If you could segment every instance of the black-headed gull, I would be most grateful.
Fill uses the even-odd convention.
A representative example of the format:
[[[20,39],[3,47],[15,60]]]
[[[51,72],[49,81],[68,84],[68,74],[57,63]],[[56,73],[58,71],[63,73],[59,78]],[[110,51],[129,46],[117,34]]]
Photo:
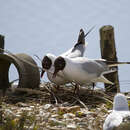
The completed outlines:
[[[121,125],[124,121],[125,118],[129,118],[130,120],[130,112],[128,107],[128,103],[126,98],[123,94],[119,93],[114,97],[113,110],[107,117],[103,125],[103,130],[130,130],[130,122],[128,127],[127,125],[127,129],[126,127],[123,123],[122,127]]]
[[[68,80],[67,80],[61,75],[54,78],[53,76],[54,68],[53,63],[54,65],[54,61],[56,58],[56,56],[52,54],[48,53],[48,55],[47,53],[42,62],[42,64],[43,69],[45,69],[45,71],[43,70],[41,74],[41,78],[43,75],[43,74],[46,70],[47,74],[47,76],[50,81],[54,83],[59,87],[59,85],[63,85],[64,84],[69,83]]]
[[[47,76],[49,80],[57,85],[62,85],[66,83],[69,83],[69,81],[65,79],[62,75],[63,74],[59,74],[61,75],[54,78],[53,76],[54,68],[53,64],[54,66],[54,62],[57,57],[54,55],[49,53],[45,55],[42,61],[42,64],[43,70],[41,74],[41,78],[46,70],[47,74]],[[74,47],[73,47],[66,52],[60,55],[60,56],[72,58],[78,57],[82,57],[85,51],[85,50],[87,43],[85,43],[85,36],[87,36],[87,35],[90,31],[85,35],[84,36],[84,32],[81,28],[80,32],[79,36],[80,34],[80,36],[78,40],[78,43],[75,44]]]
[[[64,77],[70,81],[72,81],[80,85],[85,85],[98,82],[102,82],[105,83],[114,85],[113,84],[113,83],[105,78],[104,75],[105,74],[111,73],[117,71],[114,69],[110,69],[110,67],[115,66],[117,66],[119,64],[130,64],[130,62],[123,62],[107,61],[103,59],[99,59],[95,60],[93,59],[89,59],[85,57],[81,57],[71,58],[59,56],[59,57],[55,59],[54,66],[55,70],[53,75],[55,78],[57,74],[60,74],[57,72],[63,73],[61,74],[65,76]]]

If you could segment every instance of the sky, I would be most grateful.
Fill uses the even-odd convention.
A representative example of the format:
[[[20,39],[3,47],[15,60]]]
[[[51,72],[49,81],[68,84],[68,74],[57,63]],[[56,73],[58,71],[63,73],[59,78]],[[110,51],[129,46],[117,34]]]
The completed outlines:
[[[92,26],[96,25],[95,29],[90,33],[86,39],[86,41],[88,44],[85,54],[88,58],[101,58],[100,49],[100,43],[99,30],[102,26],[107,25],[111,25],[114,27],[116,47],[117,51],[117,56],[119,61],[130,61],[130,56],[129,58],[130,50],[129,52],[130,46],[129,41],[130,35],[129,31],[130,27],[130,7],[129,9],[130,1],[128,0],[97,0],[99,1],[93,0],[68,0],[70,1],[64,0],[31,0],[2,0],[0,6],[0,34],[5,35],[5,48],[13,53],[24,53],[28,54],[33,57],[40,67],[41,66],[40,61],[34,57],[35,54],[39,56],[41,60],[46,53],[52,53],[58,55],[64,52],[70,48],[76,43],[80,29],[83,28],[86,33]],[[119,68],[119,76],[121,91],[130,91],[130,86],[129,88],[130,80],[130,65],[121,65]],[[10,72],[10,80],[15,79],[18,75],[15,68],[11,65]],[[45,77],[45,81],[48,79]]]

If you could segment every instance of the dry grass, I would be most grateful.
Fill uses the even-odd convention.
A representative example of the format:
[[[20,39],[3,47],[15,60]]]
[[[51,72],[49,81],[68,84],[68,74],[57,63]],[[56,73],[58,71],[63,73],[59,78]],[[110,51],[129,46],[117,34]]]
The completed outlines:
[[[28,129],[33,130],[52,129],[54,127],[54,129],[58,129],[58,127],[50,126],[51,124],[49,121],[49,116],[47,122],[45,121],[44,123],[44,116],[42,120],[38,120],[37,118],[37,114],[40,110],[37,106],[38,103],[40,107],[46,104],[52,104],[53,108],[54,109],[60,106],[64,106],[66,108],[75,106],[79,106],[81,111],[83,109],[88,111],[88,113],[92,113],[87,115],[79,111],[78,113],[76,112],[72,113],[76,116],[75,118],[79,118],[84,124],[88,124],[89,122],[89,125],[84,125],[84,128],[81,128],[80,125],[76,127],[76,130],[84,130],[86,129],[91,130],[91,129],[95,130],[98,128],[99,130],[102,129],[102,125],[105,117],[106,117],[108,113],[107,110],[112,108],[112,100],[114,95],[112,94],[105,94],[104,91],[100,90],[93,90],[85,88],[80,88],[80,90],[77,94],[73,94],[74,90],[73,86],[61,86],[59,90],[57,90],[55,86],[51,83],[46,83],[41,85],[39,89],[35,90],[29,89],[18,88],[13,92],[9,89],[6,96],[2,99],[1,104],[1,113],[0,122],[2,125],[0,126],[0,130],[24,130]],[[30,116],[27,111],[22,111],[19,116],[20,117],[14,116],[7,116],[5,110],[7,109],[11,110],[15,110],[17,116],[18,111],[16,110],[19,109],[24,106],[19,106],[20,103],[25,103],[29,108],[30,104],[37,108],[32,111]],[[49,110],[49,111],[52,115],[57,114],[59,115],[58,120],[61,121],[63,120],[63,115],[66,113],[59,114],[58,112]],[[60,129],[66,130],[67,126],[67,122],[62,123],[64,124]],[[59,125],[58,123],[56,124],[52,124],[55,125]],[[74,122],[77,122],[75,119],[74,120]]]

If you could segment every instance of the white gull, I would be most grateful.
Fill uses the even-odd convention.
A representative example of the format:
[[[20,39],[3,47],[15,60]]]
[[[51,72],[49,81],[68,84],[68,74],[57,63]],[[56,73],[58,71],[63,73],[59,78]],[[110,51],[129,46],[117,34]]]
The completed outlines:
[[[53,76],[56,77],[56,75],[62,73],[62,76],[63,74],[65,78],[72,82],[72,81],[80,85],[90,84],[92,83],[101,82],[113,85],[113,83],[105,78],[104,75],[105,74],[111,73],[117,71],[114,69],[110,69],[110,67],[115,66],[117,66],[119,64],[130,64],[130,62],[123,62],[107,61],[103,59],[99,59],[93,60],[95,59],[89,59],[85,57],[81,57],[71,58],[59,56],[55,61],[54,64],[55,70]]]
[[[129,117],[130,119],[130,112],[128,107],[128,103],[126,98],[123,94],[119,93],[114,97],[113,110],[107,117],[103,125],[103,130],[112,130],[116,129],[117,130],[119,129],[121,124],[122,124],[124,118]],[[126,129],[129,130],[130,130],[130,126],[129,128]],[[121,128],[123,129],[121,130],[127,130],[125,129]]]
[[[42,71],[41,76],[42,77],[45,71],[47,72],[47,76],[49,80],[57,85],[60,85],[65,84],[70,82],[64,78],[62,74],[61,74],[58,76],[54,78],[53,76],[54,68],[54,62],[57,57],[54,55],[50,53],[49,53],[45,55],[42,61],[42,66],[44,70]],[[79,57],[83,56],[87,44],[85,42],[85,36],[83,31],[81,28],[80,33],[80,39],[78,39],[78,43],[75,44],[74,47],[73,47],[64,53],[60,55],[60,56],[72,58]]]

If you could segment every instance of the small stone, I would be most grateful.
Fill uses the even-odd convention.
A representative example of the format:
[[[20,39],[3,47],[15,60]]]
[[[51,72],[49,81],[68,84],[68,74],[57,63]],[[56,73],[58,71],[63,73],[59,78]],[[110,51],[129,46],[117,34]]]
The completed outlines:
[[[74,113],[78,111],[80,111],[80,106],[73,106],[68,108],[68,112]]]
[[[74,120],[76,123],[81,122],[82,118],[75,117]]]
[[[88,124],[85,122],[80,122],[76,124],[83,128],[84,126],[85,128]]]
[[[17,115],[15,116],[20,118],[21,116],[21,114],[15,114]]]
[[[67,127],[69,129],[76,129],[77,128],[75,124],[68,124]]]
[[[33,109],[29,107],[23,107],[25,108],[21,108],[21,110],[26,111],[31,111]]]
[[[51,113],[47,112],[48,113],[43,112],[45,113],[41,113],[43,114],[39,116],[42,116],[45,121],[49,120],[48,119],[51,115]]]
[[[63,115],[63,118],[74,118],[75,116],[75,115],[71,113],[67,113]]]
[[[41,110],[40,109],[38,115],[41,116],[45,115],[43,114],[45,113]]]
[[[16,104],[20,107],[28,107],[28,105],[24,103],[20,102],[19,102]]]
[[[17,111],[17,114],[15,115],[20,115],[24,112],[20,111]]]
[[[30,108],[34,108],[34,106],[30,106]]]
[[[5,109],[5,112],[7,116],[16,116],[16,114],[9,109]]]
[[[51,115],[52,118],[55,118],[60,116],[57,114]]]
[[[73,106],[71,107],[60,107],[58,108],[58,112],[61,116],[62,115],[66,113],[74,113],[78,111],[80,111],[80,106]]]
[[[74,121],[74,119],[72,118],[66,118],[65,120],[67,124],[73,123]]]
[[[55,107],[51,109],[52,114],[53,112],[57,112],[59,110],[57,109],[59,108]]]
[[[51,104],[48,104],[44,105],[45,106],[42,108],[46,110],[51,108],[53,106]]]
[[[53,126],[59,126],[60,125],[65,126],[65,123],[62,121],[60,121],[54,118],[50,118],[49,121],[50,125]]]

